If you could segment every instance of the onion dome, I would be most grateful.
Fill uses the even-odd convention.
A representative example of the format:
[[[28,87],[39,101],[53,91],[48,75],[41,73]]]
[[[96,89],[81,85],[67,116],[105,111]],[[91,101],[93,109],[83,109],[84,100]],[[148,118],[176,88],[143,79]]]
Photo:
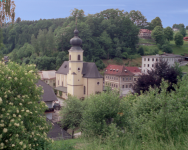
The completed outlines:
[[[70,43],[72,46],[73,47],[77,46],[75,47],[80,46],[81,46],[82,42],[82,41],[78,36],[79,30],[78,32],[77,27],[74,31],[74,36],[70,41]]]

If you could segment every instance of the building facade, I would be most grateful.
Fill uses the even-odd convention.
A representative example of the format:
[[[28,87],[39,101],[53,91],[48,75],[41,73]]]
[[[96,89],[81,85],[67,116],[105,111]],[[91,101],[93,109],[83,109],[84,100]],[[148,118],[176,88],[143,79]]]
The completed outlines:
[[[105,68],[105,73],[104,80],[105,86],[109,86],[113,89],[119,89],[120,91],[120,95],[124,95],[128,94],[129,91],[133,92],[132,91],[133,82],[134,78],[134,74],[129,71],[125,66],[117,65],[108,65],[106,69]]]
[[[43,81],[49,85],[53,88],[57,87],[56,86],[56,73],[55,75],[56,71],[57,70],[50,70],[48,71],[38,71],[38,73],[42,81]]]
[[[140,29],[138,37],[140,38],[151,39],[151,32],[153,32],[147,29]]]
[[[161,54],[163,55],[155,54],[157,55],[143,56],[142,57],[142,73],[147,73],[147,70],[152,70],[150,69],[154,68],[155,63],[156,63],[162,59],[162,60],[167,61],[170,66],[173,66],[175,63],[176,62],[178,63],[182,61],[183,59],[183,57],[179,55],[169,54]]]
[[[61,66],[56,73],[56,85],[57,95],[63,99],[67,99],[69,94],[78,98],[83,99],[89,95],[99,93],[103,91],[103,78],[100,74],[95,64],[96,63],[87,62],[83,62],[83,52],[84,52],[81,47],[82,41],[78,36],[78,31],[76,28],[74,31],[74,37],[69,41],[72,46],[69,51],[69,61],[65,61]]]

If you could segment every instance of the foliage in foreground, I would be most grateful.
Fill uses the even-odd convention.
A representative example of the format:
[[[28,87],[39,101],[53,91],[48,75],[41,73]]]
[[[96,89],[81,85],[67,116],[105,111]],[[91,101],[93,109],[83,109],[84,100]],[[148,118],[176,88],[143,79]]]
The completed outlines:
[[[10,62],[6,65],[0,62],[0,123],[0,149],[12,149],[16,150],[27,149],[36,149],[43,148],[44,145],[51,143],[51,140],[47,138],[47,134],[46,134],[49,130],[49,126],[46,121],[46,117],[44,116],[44,112],[47,107],[44,102],[40,102],[41,99],[42,89],[41,87],[36,87],[35,83],[38,81],[37,75],[37,71],[34,65],[27,66],[23,65],[21,66],[15,63]]]
[[[182,72],[179,66],[177,66],[177,64],[173,67],[170,66],[167,61],[165,61],[161,59],[160,61],[159,59],[157,63],[155,63],[154,68],[149,71],[147,71],[147,74],[142,74],[133,87],[134,92],[140,94],[143,92],[148,91],[150,86],[153,88],[156,87],[160,87],[160,86],[162,79],[167,80],[170,84],[167,91],[174,90],[173,86],[172,85],[177,83],[178,80],[177,77],[182,77]]]

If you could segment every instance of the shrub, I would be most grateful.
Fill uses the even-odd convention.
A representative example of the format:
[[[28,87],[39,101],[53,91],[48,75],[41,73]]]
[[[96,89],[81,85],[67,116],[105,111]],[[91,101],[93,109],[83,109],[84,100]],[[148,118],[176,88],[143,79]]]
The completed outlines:
[[[172,49],[169,44],[164,44],[162,47],[162,51],[168,53],[172,53]]]
[[[45,143],[48,144],[51,140],[48,139],[46,134],[49,130],[49,126],[46,121],[46,116],[45,118],[44,112],[47,108],[44,102],[41,101],[42,88],[35,85],[38,79],[37,76],[37,71],[33,65],[24,65],[20,66],[15,63],[9,62],[7,66],[3,63],[0,63],[0,106],[0,112],[1,110],[0,119],[0,149],[12,149],[16,150],[25,149],[37,149],[44,148]]]
[[[126,109],[127,111],[126,107],[123,102],[120,98],[119,96],[119,92],[115,90],[112,91],[108,89],[106,93],[103,92],[99,95],[93,95],[86,99],[85,102],[87,103],[86,107],[87,106],[83,114],[83,121],[81,125],[82,127],[82,129],[85,135],[90,136],[95,136],[100,135],[105,136],[109,133],[110,129],[110,126],[108,126],[112,123],[116,124],[117,127],[121,128],[127,125],[126,119],[128,115],[127,116]]]

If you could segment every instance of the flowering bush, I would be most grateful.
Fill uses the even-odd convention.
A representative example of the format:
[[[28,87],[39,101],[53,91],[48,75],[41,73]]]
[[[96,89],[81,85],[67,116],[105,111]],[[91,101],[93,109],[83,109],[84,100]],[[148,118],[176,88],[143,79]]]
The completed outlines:
[[[15,63],[10,62],[6,65],[0,62],[0,149],[12,149],[16,150],[27,149],[38,149],[42,148],[46,144],[51,143],[51,140],[47,138],[47,134],[46,134],[49,130],[49,124],[47,124],[46,119],[44,112],[47,107],[44,102],[40,102],[42,92],[42,88],[35,85],[38,79],[37,72],[34,65],[23,65],[21,66]]]

